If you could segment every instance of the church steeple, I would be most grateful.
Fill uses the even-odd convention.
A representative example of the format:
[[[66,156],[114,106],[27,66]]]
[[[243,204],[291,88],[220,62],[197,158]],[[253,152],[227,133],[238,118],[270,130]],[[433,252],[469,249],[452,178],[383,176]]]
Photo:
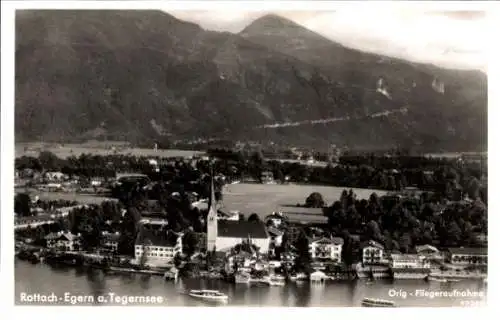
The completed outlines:
[[[216,200],[215,196],[214,179],[213,169],[211,166],[210,171],[210,195],[208,204],[209,208],[209,210],[212,210],[212,207],[215,211],[216,209]]]
[[[215,195],[214,182],[214,178],[213,169],[211,165],[210,170],[210,196],[208,205],[209,205],[208,209],[207,220],[207,252],[211,252],[211,251],[215,250],[216,242],[218,234],[217,212]]]

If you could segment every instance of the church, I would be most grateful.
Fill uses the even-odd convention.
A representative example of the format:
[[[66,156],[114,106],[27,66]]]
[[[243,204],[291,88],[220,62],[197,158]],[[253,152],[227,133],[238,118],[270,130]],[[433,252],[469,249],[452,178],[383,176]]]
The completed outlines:
[[[270,237],[267,231],[265,224],[261,221],[234,220],[218,219],[218,212],[216,205],[213,178],[212,179],[210,189],[210,195],[207,219],[207,252],[213,251],[220,252],[226,252],[245,241],[250,240],[252,244],[259,248],[259,253],[264,254],[268,253],[270,241]]]

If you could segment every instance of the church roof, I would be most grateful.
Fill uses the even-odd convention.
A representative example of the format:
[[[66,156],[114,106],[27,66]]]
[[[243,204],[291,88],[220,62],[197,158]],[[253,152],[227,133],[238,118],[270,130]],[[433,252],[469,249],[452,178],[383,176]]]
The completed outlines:
[[[268,234],[264,223],[260,221],[253,221],[241,220],[237,221],[227,220],[218,220],[218,237],[244,238],[249,237],[255,239],[263,239],[268,238]]]

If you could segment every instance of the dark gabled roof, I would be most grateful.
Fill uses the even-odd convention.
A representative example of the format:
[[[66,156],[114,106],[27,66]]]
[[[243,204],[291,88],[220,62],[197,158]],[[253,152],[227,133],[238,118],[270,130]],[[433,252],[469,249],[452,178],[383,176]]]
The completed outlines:
[[[54,233],[54,232],[49,234],[44,238],[47,240],[55,240],[72,241],[80,237],[78,236],[68,232],[66,233],[62,232]]]
[[[325,224],[328,222],[328,218],[326,216],[315,214],[310,214],[290,213],[285,213],[286,215],[287,221],[291,223],[299,223],[308,224],[312,223],[321,224]]]
[[[378,242],[373,240],[370,240],[366,242],[360,247],[363,248],[368,247],[370,246],[378,248],[384,250],[384,246]]]
[[[144,245],[168,247],[172,247],[176,245],[178,236],[174,233],[170,232],[162,232],[154,231],[146,229],[142,229],[138,234],[135,244],[138,245]]]
[[[119,241],[120,237],[120,234],[112,233],[106,233],[102,235],[103,240],[108,241]]]
[[[141,211],[141,218],[151,218],[162,219],[166,219],[167,215],[166,213],[160,212],[147,211],[143,211],[142,213]]]
[[[256,239],[261,239],[268,238],[268,234],[264,223],[260,221],[253,221],[241,220],[237,221],[225,220],[218,220],[218,237],[246,238],[248,237]]]
[[[459,248],[448,248],[448,251],[452,254],[458,254],[477,255],[487,255],[487,248],[465,248],[461,247]]]
[[[16,219],[16,222],[19,223],[26,223],[31,221],[36,222],[42,222],[46,221],[55,220],[49,215],[39,215],[37,216],[32,216],[20,217]]]
[[[420,245],[415,247],[417,253],[427,252],[429,251],[438,253],[440,251],[435,247],[431,245],[425,244],[427,245]]]
[[[321,208],[313,208],[303,207],[291,206],[287,206],[285,207],[281,207],[280,210],[284,215],[293,214],[315,215],[323,215],[325,209]]]
[[[268,230],[268,233],[272,233],[274,235],[278,236],[282,236],[284,233],[285,232],[273,227],[270,227],[266,230]]]
[[[329,244],[342,245],[344,244],[344,240],[342,238],[336,237],[329,238],[327,237],[319,237],[315,238],[312,238],[310,239],[310,243],[314,242],[324,244]]]

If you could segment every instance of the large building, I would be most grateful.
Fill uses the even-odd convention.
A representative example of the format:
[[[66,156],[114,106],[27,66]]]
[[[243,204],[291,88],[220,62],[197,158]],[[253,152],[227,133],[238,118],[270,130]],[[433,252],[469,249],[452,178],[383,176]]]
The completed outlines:
[[[341,263],[341,257],[342,247],[344,242],[342,238],[336,237],[330,238],[324,237],[319,238],[310,239],[309,244],[309,252],[313,260],[324,261],[330,261],[336,263]]]
[[[265,224],[261,221],[234,220],[218,219],[218,211],[216,207],[216,203],[213,183],[213,179],[212,177],[209,204],[209,208],[207,218],[207,252],[215,251],[220,252],[228,251],[244,241],[250,240],[252,244],[258,247],[260,253],[267,254],[269,250],[270,239]]]
[[[461,248],[448,248],[448,261],[456,265],[463,265],[465,266],[470,265],[487,265],[487,248],[465,248],[459,247]]]
[[[182,235],[179,235],[173,232],[156,232],[146,229],[142,229],[138,235],[135,244],[135,259],[137,264],[140,264],[157,267],[164,267],[173,265],[174,257],[178,254],[182,252]]]
[[[362,246],[362,260],[363,264],[375,264],[382,263],[384,259],[384,247],[379,243],[375,241],[371,240]]]
[[[70,232],[64,232],[60,231],[62,232],[52,233],[48,234],[45,238],[47,246],[47,248],[68,251],[76,251],[80,250],[80,241],[81,237],[80,234],[75,235]]]
[[[238,221],[226,220],[220,220],[218,223],[218,227],[215,247],[217,251],[226,251],[249,239],[252,244],[256,246],[261,254],[267,254],[269,250],[270,238],[263,222],[259,221],[252,221],[242,220]]]

